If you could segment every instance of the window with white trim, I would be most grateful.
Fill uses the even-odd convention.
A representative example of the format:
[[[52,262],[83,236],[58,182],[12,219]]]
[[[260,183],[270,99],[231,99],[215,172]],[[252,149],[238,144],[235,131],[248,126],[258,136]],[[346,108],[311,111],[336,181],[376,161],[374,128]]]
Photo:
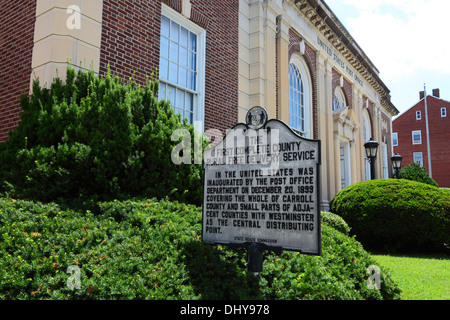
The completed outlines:
[[[333,111],[346,107],[345,98],[344,94],[341,88],[339,87],[338,86],[335,90],[335,91],[333,99]]]
[[[289,125],[295,130],[301,133],[304,137],[309,138],[311,134],[310,102],[311,97],[310,94],[310,82],[306,65],[303,60],[303,58],[298,55],[294,55],[289,66]]]
[[[413,161],[423,167],[423,153],[421,152],[415,152],[417,153],[413,153]]]
[[[441,108],[441,117],[446,117],[447,115],[446,108]]]
[[[398,146],[398,133],[394,133],[392,134],[393,146]]]
[[[189,123],[197,124],[197,129],[203,131],[204,109],[205,45],[205,31],[201,28],[178,13],[164,5],[162,7],[160,43],[159,82],[159,99],[165,99],[169,100],[176,113],[187,119]]]
[[[413,131],[412,134],[412,144],[422,144],[421,132],[420,130],[418,131]]]
[[[421,120],[421,111],[417,111],[416,114],[416,120]]]

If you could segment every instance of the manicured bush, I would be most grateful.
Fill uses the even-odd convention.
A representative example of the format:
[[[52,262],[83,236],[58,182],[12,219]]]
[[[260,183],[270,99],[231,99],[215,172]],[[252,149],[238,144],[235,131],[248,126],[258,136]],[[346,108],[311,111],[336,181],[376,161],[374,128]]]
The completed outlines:
[[[8,141],[0,144],[0,191],[11,196],[46,201],[61,198],[80,198],[91,197],[104,200],[134,196],[142,196],[163,198],[168,195],[173,199],[200,204],[202,193],[202,168],[198,161],[194,162],[194,156],[201,158],[201,153],[195,155],[192,142],[191,165],[175,165],[171,160],[172,149],[180,142],[171,140],[172,134],[176,129],[184,129],[194,138],[194,127],[175,114],[168,101],[158,101],[158,82],[150,79],[141,87],[132,78],[125,82],[109,73],[103,77],[96,77],[93,71],[76,71],[69,66],[65,83],[56,77],[49,89],[41,88],[38,80],[34,81],[31,96],[22,95],[21,104],[23,111],[18,128],[10,134]]]
[[[345,235],[349,235],[351,229],[342,217],[330,212],[321,212],[321,219],[322,223],[323,223],[345,234]]]
[[[399,174],[399,178],[401,179],[405,179],[424,183],[437,187],[438,187],[438,185],[436,181],[431,178],[425,168],[416,163],[411,163],[406,166],[402,169],[400,170]]]
[[[342,190],[333,200],[330,207],[332,212],[338,214],[347,222],[356,238],[361,241],[366,249],[386,250],[415,251],[419,252],[432,250],[447,251],[445,245],[450,243],[450,191],[418,182],[400,179],[385,179],[361,182]]]
[[[165,300],[192,299],[398,299],[400,291],[383,269],[381,275],[381,290],[372,290],[367,287],[368,267],[377,264],[357,241],[322,222],[322,257],[308,256],[292,252],[284,252],[279,256],[266,251],[263,273],[258,277],[247,271],[247,252],[243,249],[232,250],[228,247],[204,244],[201,239],[201,208],[171,201],[136,200],[101,202],[79,202],[77,206],[65,204],[31,202],[22,200],[0,199],[0,299],[161,299]],[[80,276],[80,288],[69,289],[68,281],[74,274],[67,273],[69,266],[78,266]]]

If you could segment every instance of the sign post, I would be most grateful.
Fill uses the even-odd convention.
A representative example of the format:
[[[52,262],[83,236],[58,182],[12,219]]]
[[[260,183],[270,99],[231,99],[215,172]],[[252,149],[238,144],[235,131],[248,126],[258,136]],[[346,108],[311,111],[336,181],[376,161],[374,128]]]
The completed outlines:
[[[248,267],[250,271],[258,273],[262,272],[263,250],[271,250],[279,254],[283,250],[294,251],[312,255],[321,255],[321,247],[319,170],[321,161],[321,141],[304,139],[283,122],[278,120],[267,120],[267,113],[260,107],[254,107],[247,113],[247,124],[239,124],[227,132],[223,140],[214,147],[206,149],[204,153],[204,166],[205,170],[202,238],[205,243],[246,247],[248,251]]]

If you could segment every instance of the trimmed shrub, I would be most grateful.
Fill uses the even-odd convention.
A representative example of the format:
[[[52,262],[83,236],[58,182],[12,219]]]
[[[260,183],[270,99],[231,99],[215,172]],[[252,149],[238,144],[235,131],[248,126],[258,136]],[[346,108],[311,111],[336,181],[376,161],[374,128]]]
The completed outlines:
[[[365,248],[377,250],[388,250],[415,251],[419,252],[432,250],[436,251],[447,250],[444,244],[450,244],[450,191],[438,188],[423,183],[406,180],[389,179],[360,182],[343,190],[331,201],[331,211],[342,217],[347,222],[356,238],[363,243]]]
[[[243,249],[233,250],[225,246],[216,246],[205,244],[201,241],[201,208],[171,201],[139,200],[115,201],[95,203],[88,202],[72,208],[53,203],[45,204],[20,200],[0,199],[0,299],[64,300],[71,299],[123,299],[175,300],[226,299],[236,300],[265,299],[399,299],[400,290],[385,271],[381,269],[381,290],[368,289],[367,281],[371,274],[367,270],[375,261],[356,240],[324,224],[322,230],[322,256],[308,256],[293,252],[284,252],[279,256],[266,251],[262,275],[258,277],[247,271],[247,252]],[[68,273],[69,266],[79,267],[80,288],[68,288],[68,281],[73,274]]]
[[[349,235],[351,229],[342,217],[330,212],[321,212],[321,219],[322,223],[327,225],[341,232],[346,235]]]
[[[438,185],[436,181],[431,178],[425,168],[416,163],[411,163],[406,166],[402,169],[400,170],[399,174],[399,178],[402,179],[410,180],[425,183],[433,186],[438,187]]]
[[[8,141],[0,144],[0,190],[11,196],[49,201],[59,198],[77,198],[92,197],[105,200],[133,196],[142,196],[163,198],[168,195],[173,199],[200,204],[202,195],[202,165],[175,165],[171,160],[172,149],[180,142],[171,140],[172,134],[176,129],[184,129],[193,137],[195,128],[175,114],[168,101],[158,101],[158,82],[150,80],[142,87],[132,79],[124,83],[117,77],[113,78],[109,73],[104,77],[96,77],[93,71],[77,71],[68,66],[66,84],[56,77],[48,90],[40,87],[38,80],[34,81],[31,96],[22,95],[21,104],[23,111],[18,128],[10,134]],[[201,158],[201,154],[195,155],[192,143],[191,159],[194,164],[194,156]]]

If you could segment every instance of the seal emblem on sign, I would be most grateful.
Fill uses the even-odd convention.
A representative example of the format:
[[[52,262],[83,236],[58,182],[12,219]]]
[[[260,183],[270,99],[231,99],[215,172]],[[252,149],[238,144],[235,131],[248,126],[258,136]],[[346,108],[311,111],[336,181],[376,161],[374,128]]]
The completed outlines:
[[[246,124],[247,124],[249,128],[257,130],[264,126],[268,119],[268,115],[265,109],[259,106],[257,106],[250,109],[247,114],[246,120]]]

